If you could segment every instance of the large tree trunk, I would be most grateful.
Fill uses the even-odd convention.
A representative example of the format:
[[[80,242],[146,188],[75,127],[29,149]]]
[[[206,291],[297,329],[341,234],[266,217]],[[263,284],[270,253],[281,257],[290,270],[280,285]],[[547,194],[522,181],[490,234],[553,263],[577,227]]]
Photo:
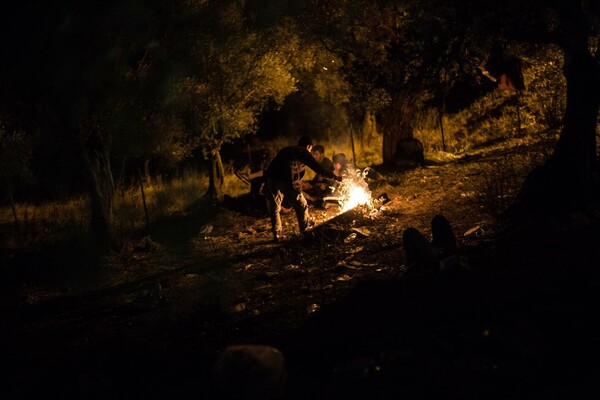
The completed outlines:
[[[363,153],[370,153],[374,149],[382,147],[381,139],[382,139],[378,132],[378,128],[375,115],[372,110],[367,109],[364,112],[359,131],[359,137],[361,149]]]
[[[220,156],[220,152],[218,149],[211,151],[211,157],[210,161],[211,165],[209,177],[209,184],[208,193],[211,203],[211,204],[215,205],[221,202],[223,198],[224,174],[224,170],[221,157]]]
[[[566,33],[562,45],[565,55],[564,72],[567,84],[567,104],[564,119],[563,129],[552,157],[542,166],[533,171],[528,177],[523,186],[512,211],[519,217],[542,213],[567,213],[577,210],[581,210],[592,201],[599,200],[598,163],[596,149],[596,129],[600,104],[600,64],[589,52],[586,32],[582,21],[575,21],[568,19],[565,21]]]
[[[96,134],[91,134],[85,144],[84,157],[90,178],[91,220],[90,228],[93,236],[101,245],[108,245],[110,242],[113,217],[114,193],[115,189],[114,182],[110,167],[110,159],[109,144],[104,141]]]
[[[407,93],[398,93],[393,96],[390,106],[382,116],[382,120],[380,125],[383,133],[383,163],[386,165],[393,165],[398,142],[403,139],[413,138],[413,117],[415,110],[416,101],[415,96]]]
[[[600,101],[600,67],[598,62],[587,52],[580,54],[570,54],[564,68],[567,84],[567,104],[564,119],[564,126],[551,161],[565,171],[573,195],[584,201],[589,200],[590,195],[594,195],[592,178],[597,170],[596,139],[596,130]]]

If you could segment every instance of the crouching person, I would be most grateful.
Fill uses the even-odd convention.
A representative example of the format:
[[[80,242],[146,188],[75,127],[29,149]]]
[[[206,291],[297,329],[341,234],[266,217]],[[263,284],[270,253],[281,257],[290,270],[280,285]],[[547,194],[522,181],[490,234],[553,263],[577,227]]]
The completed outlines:
[[[405,259],[407,267],[414,270],[428,274],[430,273],[447,272],[466,271],[466,267],[461,262],[456,237],[452,227],[448,220],[443,215],[437,215],[431,220],[432,234],[432,241],[430,242],[416,229],[412,227],[407,228],[403,233],[402,237],[405,253]]]
[[[266,184],[265,193],[274,241],[278,241],[282,238],[281,207],[283,200],[287,199],[296,213],[301,235],[308,227],[310,219],[307,202],[302,193],[302,181],[306,166],[326,178],[340,180],[342,177],[336,177],[332,171],[324,169],[311,154],[313,142],[309,137],[304,136],[299,139],[297,146],[289,146],[281,149],[269,165],[265,172]]]

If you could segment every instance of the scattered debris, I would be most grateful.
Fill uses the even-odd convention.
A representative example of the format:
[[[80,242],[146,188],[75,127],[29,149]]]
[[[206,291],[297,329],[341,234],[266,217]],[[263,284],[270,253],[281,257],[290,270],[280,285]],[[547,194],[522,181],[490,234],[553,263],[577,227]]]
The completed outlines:
[[[350,269],[354,270],[358,270],[361,268],[351,265],[350,265],[344,262],[340,262],[339,264],[338,262],[338,266],[341,266]]]
[[[480,230],[482,230],[481,226],[479,225],[476,226],[471,228],[466,231],[463,235],[465,237],[469,236],[476,233]]]
[[[309,314],[315,313],[315,312],[319,311],[320,307],[318,304],[314,303],[310,305],[309,305],[307,310]]]
[[[348,251],[348,253],[353,254],[355,254],[361,252],[364,248],[364,246],[359,246],[354,248],[353,248]]]
[[[246,307],[245,303],[239,303],[233,306],[233,311],[236,312],[241,312],[245,310],[246,308]]]
[[[344,239],[344,243],[349,243],[355,239],[356,239],[357,235],[354,231],[353,233],[351,233]]]
[[[359,228],[352,228],[351,230],[356,233],[362,237],[368,237],[372,234],[371,233],[367,228],[363,227]]]
[[[353,260],[349,262],[352,265],[356,267],[369,267],[376,266],[376,264],[370,263],[371,264],[364,263],[358,262],[360,261]]]
[[[358,261],[354,260],[346,260],[344,261],[339,261],[336,266],[337,267],[343,267],[354,270],[359,270],[363,268],[364,267],[374,267],[378,265],[374,263],[362,263]]]
[[[261,280],[268,280],[266,281],[272,280],[272,278],[276,277],[279,273],[274,271],[266,271],[268,272],[264,272],[257,274],[255,278]]]
[[[213,230],[213,226],[209,224],[205,224],[200,230],[199,233],[202,234],[210,234]]]
[[[337,282],[347,282],[353,279],[354,278],[349,276],[349,275],[344,274],[337,277],[332,281]]]

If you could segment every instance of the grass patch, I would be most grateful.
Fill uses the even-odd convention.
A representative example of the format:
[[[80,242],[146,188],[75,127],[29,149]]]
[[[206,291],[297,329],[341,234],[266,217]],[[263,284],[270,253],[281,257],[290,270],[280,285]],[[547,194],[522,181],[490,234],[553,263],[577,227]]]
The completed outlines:
[[[88,246],[68,245],[75,238],[89,238],[90,206],[88,196],[80,196],[61,201],[54,201],[38,204],[30,202],[23,202],[15,205],[17,217],[16,223],[10,206],[0,207],[0,253],[5,257],[20,253],[43,253],[48,254],[49,246],[67,252],[76,253],[78,248],[88,248]],[[204,204],[201,200],[208,188],[208,177],[206,173],[189,170],[177,178],[166,181],[159,177],[152,177],[143,183],[149,223],[153,224],[173,216],[205,212],[205,207],[198,208],[192,205]],[[114,199],[114,216],[113,234],[118,242],[128,241],[134,234],[146,229],[146,219],[140,185],[117,188]],[[250,189],[233,174],[231,166],[226,166],[224,192],[232,196],[237,196]]]
[[[475,186],[474,201],[484,212],[494,219],[499,220],[513,203],[516,198],[523,183],[530,171],[544,163],[551,154],[553,141],[538,143],[526,152],[519,152],[515,154],[506,151],[488,163],[479,165],[480,171]]]

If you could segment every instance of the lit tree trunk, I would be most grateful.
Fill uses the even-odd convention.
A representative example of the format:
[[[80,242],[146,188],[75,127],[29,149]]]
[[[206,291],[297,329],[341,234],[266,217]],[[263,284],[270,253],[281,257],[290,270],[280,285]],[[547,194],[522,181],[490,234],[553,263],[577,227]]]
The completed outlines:
[[[224,170],[219,150],[211,150],[211,156],[210,161],[211,165],[209,177],[209,184],[208,193],[211,203],[211,204],[215,205],[221,202],[223,198]]]
[[[415,111],[415,96],[407,93],[398,93],[393,96],[391,104],[383,115],[381,123],[381,129],[383,133],[383,163],[387,165],[392,165],[398,142],[402,139],[413,137],[413,131],[412,118]]]
[[[113,216],[114,183],[110,167],[110,158],[109,145],[105,139],[101,138],[97,132],[92,132],[84,144],[84,159],[90,177],[91,223],[90,228],[93,236],[100,244],[107,245],[110,243],[111,231]]]
[[[361,148],[365,153],[365,150],[374,148],[377,144],[381,145],[381,143],[377,143],[378,129],[375,116],[373,111],[366,109],[363,115],[362,126],[360,132],[360,140]]]

